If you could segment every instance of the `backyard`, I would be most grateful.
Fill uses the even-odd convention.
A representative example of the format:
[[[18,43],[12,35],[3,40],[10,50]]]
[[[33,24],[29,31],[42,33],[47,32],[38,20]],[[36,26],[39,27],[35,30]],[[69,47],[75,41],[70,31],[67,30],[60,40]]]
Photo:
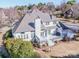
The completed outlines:
[[[61,42],[58,42],[55,46],[51,47],[51,51],[47,52],[45,52],[39,49],[36,49],[36,50],[41,56],[42,57],[53,57],[51,58],[56,57],[79,57],[79,41],[71,41],[67,42],[69,41],[65,42],[59,41]]]

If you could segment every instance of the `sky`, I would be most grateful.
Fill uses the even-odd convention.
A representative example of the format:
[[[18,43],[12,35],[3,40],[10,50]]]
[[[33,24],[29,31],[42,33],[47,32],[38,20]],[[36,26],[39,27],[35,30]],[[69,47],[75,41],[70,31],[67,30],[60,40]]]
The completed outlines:
[[[41,2],[44,3],[50,2],[53,2],[56,6],[61,4],[63,1],[68,1],[66,0],[0,0],[0,7],[2,8],[13,7],[17,5],[24,5],[37,4]],[[79,2],[79,0],[76,1]]]

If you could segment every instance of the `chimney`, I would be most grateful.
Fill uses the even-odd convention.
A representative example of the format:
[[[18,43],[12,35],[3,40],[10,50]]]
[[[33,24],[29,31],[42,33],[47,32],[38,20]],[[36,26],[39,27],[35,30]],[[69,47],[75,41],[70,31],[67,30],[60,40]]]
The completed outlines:
[[[52,20],[52,15],[50,13],[50,17]]]

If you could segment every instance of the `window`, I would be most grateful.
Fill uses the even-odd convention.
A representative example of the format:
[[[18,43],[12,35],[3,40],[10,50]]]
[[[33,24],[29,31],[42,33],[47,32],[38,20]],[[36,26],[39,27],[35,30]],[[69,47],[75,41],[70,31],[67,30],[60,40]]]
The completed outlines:
[[[47,30],[45,30],[45,36],[47,36]]]
[[[26,39],[25,35],[24,34],[24,39]]]
[[[23,37],[21,33],[21,39]]]
[[[34,38],[34,33],[32,31],[31,36],[31,38]]]
[[[51,32],[52,31],[48,30],[48,34],[51,34]]]
[[[44,37],[44,32],[41,32],[41,36]]]
[[[24,39],[24,33],[26,32],[21,32],[20,35],[21,33],[21,37],[20,38]]]
[[[26,36],[27,40],[28,38],[28,33]]]
[[[46,22],[46,25],[49,25],[49,22]]]
[[[21,34],[24,34],[24,32],[21,32]]]
[[[20,38],[20,35],[18,35],[18,38]]]

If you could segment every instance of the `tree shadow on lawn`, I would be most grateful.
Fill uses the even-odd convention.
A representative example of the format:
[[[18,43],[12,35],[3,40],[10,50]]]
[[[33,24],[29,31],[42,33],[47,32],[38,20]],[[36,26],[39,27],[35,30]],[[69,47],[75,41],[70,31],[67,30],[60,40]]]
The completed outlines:
[[[8,58],[9,56],[9,55],[5,47],[5,45],[4,40],[3,40],[0,46],[0,54],[1,58]]]
[[[1,45],[0,48],[0,54],[1,58],[8,58],[9,56],[5,47],[3,46],[5,45]]]

